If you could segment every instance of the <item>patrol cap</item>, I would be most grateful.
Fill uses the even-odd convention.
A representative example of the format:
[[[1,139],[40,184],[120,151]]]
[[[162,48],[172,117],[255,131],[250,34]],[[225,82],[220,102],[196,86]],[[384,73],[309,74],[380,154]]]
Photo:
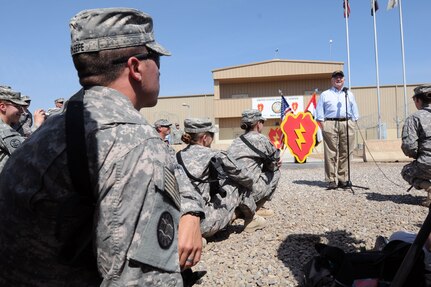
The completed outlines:
[[[243,111],[242,116],[241,123],[252,124],[259,121],[263,121],[267,120],[262,116],[262,114],[259,110],[255,109],[250,109]]]
[[[154,127],[169,127],[173,124],[171,123],[166,119],[160,119],[154,122]]]
[[[20,92],[17,92],[11,89],[10,87],[6,86],[0,86],[0,100],[4,100],[9,101],[16,104],[23,106],[27,106],[28,104],[24,101],[21,99],[21,95]]]
[[[28,96],[23,95],[21,96],[21,100],[22,100],[27,103],[30,103],[31,102],[31,98]]]
[[[150,15],[134,9],[126,8],[101,8],[97,9],[84,10],[75,15],[70,21],[71,41],[71,54],[87,53],[128,47],[145,46],[162,55],[170,55],[170,52],[155,41],[153,30],[153,21]]]
[[[425,84],[420,86],[419,86],[414,89],[414,97],[418,97],[423,96],[429,98],[431,98],[431,84]]]
[[[64,98],[57,98],[59,99],[55,99],[55,103],[64,103]]]
[[[184,131],[188,133],[198,133],[209,132],[214,133],[218,132],[218,128],[214,126],[214,125],[209,118],[188,118],[184,120]]]
[[[21,95],[21,100],[25,102],[26,103],[25,106],[27,107],[29,106],[31,102],[31,98],[29,96]]]
[[[339,70],[335,71],[332,73],[331,79],[332,78],[334,78],[338,76],[344,77],[344,75],[343,71]]]

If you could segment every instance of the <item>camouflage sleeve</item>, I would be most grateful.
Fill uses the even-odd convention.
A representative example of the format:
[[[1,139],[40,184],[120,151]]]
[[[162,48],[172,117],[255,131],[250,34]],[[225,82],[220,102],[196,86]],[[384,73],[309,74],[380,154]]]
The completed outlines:
[[[196,188],[194,188],[190,181],[190,180],[184,171],[181,165],[176,164],[175,169],[175,177],[176,177],[181,197],[181,215],[192,212],[200,215],[201,219],[206,218],[203,210],[203,200],[201,195]]]
[[[228,155],[226,151],[221,151],[215,156],[220,158],[223,164],[223,169],[229,178],[235,182],[246,187],[250,187],[253,185],[254,181],[259,179],[253,175],[249,170],[245,168],[235,160],[232,156]]]
[[[278,166],[277,164],[280,159],[280,154],[279,150],[275,148],[273,144],[265,137],[263,137],[262,140],[265,147],[265,153],[273,160],[271,161],[264,161],[264,169],[271,171],[273,171],[278,170]]]
[[[419,123],[417,118],[415,117],[408,117],[405,122],[402,132],[402,147],[401,145],[402,150],[406,156],[413,158],[417,158],[418,144],[418,131]]]

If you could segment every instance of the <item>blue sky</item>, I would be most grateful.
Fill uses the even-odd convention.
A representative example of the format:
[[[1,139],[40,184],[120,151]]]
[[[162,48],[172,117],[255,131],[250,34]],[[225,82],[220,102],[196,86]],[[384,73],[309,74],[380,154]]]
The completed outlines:
[[[31,109],[52,107],[54,99],[60,97],[68,98],[80,88],[69,50],[70,40],[68,24],[71,17],[83,9],[103,7],[131,7],[147,12],[154,17],[156,40],[172,52],[172,57],[163,57],[161,65],[161,85],[160,96],[174,96],[207,93],[213,94],[212,70],[220,68],[275,59],[338,61],[345,62],[347,72],[347,57],[345,23],[343,16],[342,0],[312,0],[304,1],[282,0],[187,0],[177,1],[155,0],[140,1],[86,0],[60,1],[56,0],[16,0],[1,2],[0,33],[0,84],[5,84],[33,98]],[[431,1],[402,1],[407,84],[431,82],[431,43],[429,17]],[[370,0],[350,0],[351,14],[349,20],[351,79],[353,86],[376,85],[373,19],[370,14]],[[377,28],[379,57],[380,85],[402,83],[402,65],[398,8],[386,11],[387,0],[378,0],[380,8],[377,14]]]

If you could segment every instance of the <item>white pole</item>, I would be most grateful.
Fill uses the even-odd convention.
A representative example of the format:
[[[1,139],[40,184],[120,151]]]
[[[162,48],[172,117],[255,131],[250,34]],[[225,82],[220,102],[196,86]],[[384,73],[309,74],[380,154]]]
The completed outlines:
[[[349,40],[349,36],[348,13],[348,7],[347,0],[344,0],[344,11],[345,15],[346,31],[346,37],[347,55],[347,59],[348,77],[348,81],[349,85],[347,85],[351,88],[352,86],[351,82],[350,63],[350,53]]]
[[[376,24],[376,17],[375,4],[375,0],[372,0],[373,19],[374,27],[374,40],[375,52],[376,72],[377,89],[378,105],[378,139],[382,139],[381,130],[381,122],[380,103],[380,91],[379,76],[379,72],[378,51],[377,39]]]
[[[329,57],[331,61],[332,59],[332,44],[333,40],[331,38],[329,41]]]
[[[408,115],[407,95],[406,81],[405,62],[404,40],[403,25],[402,9],[402,5],[401,0],[399,0],[399,10],[400,26],[401,42],[402,58],[403,76],[404,96],[404,119],[406,119]]]

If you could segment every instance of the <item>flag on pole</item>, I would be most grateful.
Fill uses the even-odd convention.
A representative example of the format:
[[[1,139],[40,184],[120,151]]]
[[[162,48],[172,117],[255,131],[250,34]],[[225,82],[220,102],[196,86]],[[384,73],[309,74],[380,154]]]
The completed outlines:
[[[377,0],[371,0],[371,16],[374,16],[374,11],[376,12],[378,11],[379,7]],[[373,10],[373,6],[374,4],[374,8]]]
[[[390,10],[398,6],[398,0],[389,0],[387,6],[387,10]]]
[[[290,106],[282,94],[281,96],[281,108],[280,117],[281,121],[283,121],[285,116],[289,113],[291,113],[293,112]]]
[[[281,122],[280,126],[282,126],[283,121],[286,115],[290,113],[293,113],[293,111],[285,98],[280,89],[279,92],[281,96],[281,105],[280,118]],[[284,140],[284,133],[281,133],[281,145],[278,147],[281,149],[285,149]],[[280,130],[281,132],[281,129]]]
[[[350,9],[349,0],[343,0],[343,4],[344,18],[346,18],[346,14],[348,18],[350,15]],[[347,4],[347,10],[346,7],[346,2]]]

